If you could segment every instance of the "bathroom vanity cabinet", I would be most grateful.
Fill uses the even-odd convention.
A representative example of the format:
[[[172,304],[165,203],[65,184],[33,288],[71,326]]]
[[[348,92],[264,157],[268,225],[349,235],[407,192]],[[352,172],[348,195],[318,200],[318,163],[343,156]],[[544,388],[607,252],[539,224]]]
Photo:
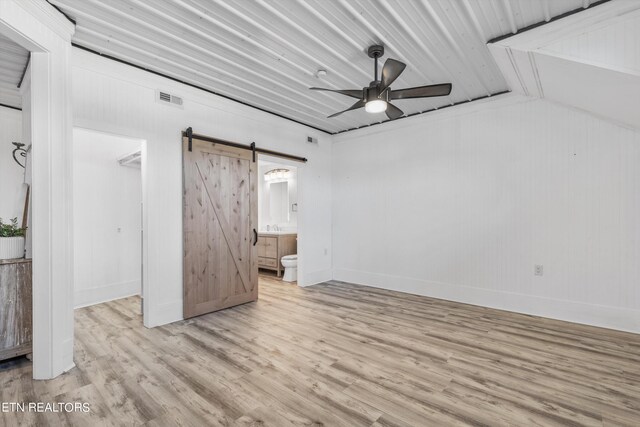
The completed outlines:
[[[277,272],[277,276],[280,277],[283,268],[280,261],[283,256],[297,254],[297,233],[260,233],[257,244],[258,258],[258,268],[273,270]]]
[[[32,353],[32,264],[30,259],[13,259],[11,260],[0,260],[0,360]]]

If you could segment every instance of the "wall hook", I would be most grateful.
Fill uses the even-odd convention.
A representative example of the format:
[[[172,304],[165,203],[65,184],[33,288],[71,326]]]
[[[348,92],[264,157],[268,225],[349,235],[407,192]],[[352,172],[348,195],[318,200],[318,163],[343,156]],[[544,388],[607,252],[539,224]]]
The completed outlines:
[[[23,168],[26,168],[26,160],[27,150],[24,149],[25,144],[18,142],[12,142],[12,144],[16,147],[13,151],[12,154],[14,159],[17,164]],[[25,158],[25,164],[21,163],[17,156],[18,155],[24,158]]]

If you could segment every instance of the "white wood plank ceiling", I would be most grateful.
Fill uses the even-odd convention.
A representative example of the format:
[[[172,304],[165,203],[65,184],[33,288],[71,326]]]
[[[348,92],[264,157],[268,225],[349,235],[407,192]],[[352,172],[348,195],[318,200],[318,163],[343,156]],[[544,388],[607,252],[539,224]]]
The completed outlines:
[[[354,99],[335,94],[308,91],[312,85],[338,89],[360,89],[373,79],[373,61],[365,55],[368,45],[383,44],[387,52],[380,63],[389,57],[404,61],[408,68],[393,85],[393,89],[445,82],[453,82],[453,92],[447,97],[395,101],[396,105],[408,115],[506,91],[507,85],[486,46],[488,40],[523,28],[575,9],[586,7],[596,0],[239,0],[49,0],[77,22],[74,44],[94,50],[330,132],[336,132],[387,120],[386,114],[370,114],[361,109],[330,119],[325,117],[352,105]],[[317,78],[319,68],[328,71],[325,77]]]
[[[29,52],[14,42],[0,35],[0,104],[6,105],[11,107],[20,108],[22,104],[18,86],[29,57]]]

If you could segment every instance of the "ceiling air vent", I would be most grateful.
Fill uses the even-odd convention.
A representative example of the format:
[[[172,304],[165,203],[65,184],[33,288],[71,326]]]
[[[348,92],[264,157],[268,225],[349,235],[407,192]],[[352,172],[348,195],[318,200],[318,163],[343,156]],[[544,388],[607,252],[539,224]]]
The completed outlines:
[[[180,97],[162,91],[158,91],[158,95],[157,100],[161,103],[167,103],[172,104],[176,106],[182,106],[183,104],[183,99]]]

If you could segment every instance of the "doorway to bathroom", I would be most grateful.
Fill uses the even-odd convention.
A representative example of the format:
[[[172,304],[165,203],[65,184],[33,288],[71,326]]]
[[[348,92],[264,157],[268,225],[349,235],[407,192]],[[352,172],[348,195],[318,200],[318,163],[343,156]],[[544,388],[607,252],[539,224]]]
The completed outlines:
[[[115,309],[140,318],[142,324],[142,294],[143,241],[142,177],[144,140],[80,128],[73,128],[73,224],[74,246],[74,308],[89,307],[80,314],[93,311],[97,314]],[[96,319],[104,316],[82,316],[82,319]],[[108,307],[101,303],[112,301]]]
[[[281,281],[285,283],[297,284],[298,255],[298,168],[290,164],[268,158],[260,158],[258,162],[258,243],[258,259],[259,273],[261,277]]]

